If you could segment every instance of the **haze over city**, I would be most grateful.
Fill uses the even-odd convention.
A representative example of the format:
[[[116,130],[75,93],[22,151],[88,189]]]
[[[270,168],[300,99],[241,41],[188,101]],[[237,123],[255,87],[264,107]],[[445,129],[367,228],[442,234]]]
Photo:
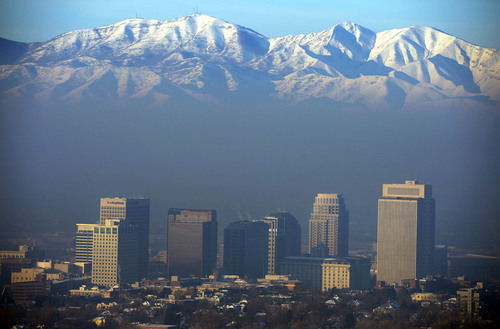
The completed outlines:
[[[322,35],[333,34],[342,55],[327,47],[292,56],[287,49],[297,47],[293,41],[271,41],[286,49],[280,54],[252,65],[264,52],[252,43],[218,39],[217,29],[246,33],[264,48],[267,39],[243,27],[205,15],[192,15],[172,22],[187,23],[180,29],[187,39],[191,29],[208,24],[216,34],[200,34],[200,42],[215,43],[209,59],[197,58],[196,38],[177,53],[168,48],[171,71],[153,79],[163,63],[150,44],[161,37],[161,30],[145,33],[140,26],[154,26],[162,21],[132,20],[101,31],[109,41],[101,46],[84,41],[90,32],[71,32],[48,43],[5,72],[2,141],[5,161],[3,165],[3,227],[21,230],[36,223],[58,222],[66,230],[72,230],[76,222],[95,220],[97,215],[94,203],[102,196],[145,196],[152,199],[152,225],[164,231],[166,211],[171,207],[216,208],[219,212],[219,220],[225,224],[239,218],[258,218],[277,210],[292,211],[304,227],[310,211],[312,197],[319,192],[343,193],[350,208],[353,240],[375,241],[376,203],[382,184],[413,178],[433,184],[438,201],[437,214],[438,242],[493,247],[498,233],[497,172],[498,110],[496,72],[498,52],[474,46],[432,29],[402,29],[402,36],[389,38],[391,32],[378,34],[351,23],[337,25],[321,34],[304,37],[307,47],[316,47]],[[147,34],[149,42],[120,41],[127,29],[138,35]],[[465,67],[454,52],[464,48],[476,64]],[[99,47],[124,54],[101,58]],[[326,51],[343,57],[330,62],[321,58]],[[373,44],[374,38],[386,40],[388,51]],[[435,57],[418,61],[411,56],[424,56],[425,52],[436,53]],[[411,46],[404,58],[397,58],[397,49]],[[413,46],[425,38],[442,41]],[[11,62],[23,53],[9,52]],[[262,71],[270,59],[277,65]],[[55,12],[79,7],[53,7]],[[358,35],[360,44],[352,41],[349,35]],[[381,55],[365,58],[367,51]],[[408,27],[416,23],[407,15]],[[216,50],[225,49],[234,49],[235,53]],[[31,71],[33,60],[39,68]],[[455,8],[462,13],[464,3]],[[193,72],[186,74],[185,65]],[[22,13],[18,7],[12,14]],[[291,69],[301,73],[293,76]],[[58,70],[46,70],[52,65]]]

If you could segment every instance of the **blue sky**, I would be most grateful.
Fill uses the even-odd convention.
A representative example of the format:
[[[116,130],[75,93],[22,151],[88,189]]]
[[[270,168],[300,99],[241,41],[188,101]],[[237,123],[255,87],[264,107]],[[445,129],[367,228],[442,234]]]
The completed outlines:
[[[111,24],[129,18],[139,17],[154,19],[171,19],[197,12],[221,18],[229,22],[245,26],[270,37],[321,31],[343,21],[352,21],[376,32],[415,25],[431,26],[476,44],[487,47],[500,49],[500,38],[497,34],[500,30],[500,0],[431,0],[409,1],[393,0],[384,1],[362,0],[332,0],[328,1],[310,0],[276,0],[239,1],[229,0],[194,1],[188,0],[144,0],[140,1],[124,0],[0,0],[0,36],[8,39],[27,42],[48,40],[62,33],[77,29],[82,29]]]

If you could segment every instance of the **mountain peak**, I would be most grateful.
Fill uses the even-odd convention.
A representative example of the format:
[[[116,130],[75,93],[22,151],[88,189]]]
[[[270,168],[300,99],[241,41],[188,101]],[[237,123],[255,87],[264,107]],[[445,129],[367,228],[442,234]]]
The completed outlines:
[[[53,63],[69,57],[75,58],[84,57],[89,57],[102,60],[120,61],[129,65],[157,63],[166,59],[173,54],[179,55],[183,58],[203,58],[218,57],[222,60],[227,59],[239,62],[251,59],[266,52],[268,47],[267,38],[249,29],[229,23],[220,19],[201,14],[194,14],[171,20],[157,20],[133,18],[109,25],[91,29],[72,31],[59,36],[45,43],[26,56],[23,61]]]
[[[242,91],[296,101],[312,98],[324,98],[340,102],[396,108],[409,104],[421,104],[423,100],[433,103],[479,103],[495,107],[500,101],[500,51],[475,46],[431,27],[415,26],[376,33],[353,22],[341,22],[321,32],[270,39],[250,29],[203,14],[193,14],[171,20],[130,19],[105,26],[69,32],[43,43],[24,45],[2,41],[6,48],[12,48],[0,71],[0,95],[17,98],[33,91],[39,97],[52,100],[69,99],[85,99],[92,95],[104,95],[116,99],[141,98],[165,100],[173,94],[185,94],[198,99],[222,99],[226,92]],[[102,93],[107,87],[111,92]]]

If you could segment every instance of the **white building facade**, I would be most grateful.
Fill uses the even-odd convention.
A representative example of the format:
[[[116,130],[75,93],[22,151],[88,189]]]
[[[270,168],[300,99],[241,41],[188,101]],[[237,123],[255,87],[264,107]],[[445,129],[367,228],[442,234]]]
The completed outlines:
[[[425,184],[420,184],[416,181],[406,181],[405,184],[383,184],[383,197],[378,202],[377,266],[377,280],[391,284],[395,283],[400,284],[403,279],[418,279],[433,273],[435,233],[435,200],[432,196],[432,186]]]

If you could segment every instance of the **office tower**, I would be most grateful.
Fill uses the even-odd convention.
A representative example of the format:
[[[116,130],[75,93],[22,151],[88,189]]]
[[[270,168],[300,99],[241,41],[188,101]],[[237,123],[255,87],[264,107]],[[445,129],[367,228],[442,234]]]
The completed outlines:
[[[286,212],[279,212],[277,213],[273,213],[259,221],[268,224],[268,241],[267,274],[277,274],[278,270],[279,261],[286,256],[299,256],[301,253],[301,231],[300,226],[294,216]]]
[[[215,270],[217,253],[217,218],[215,210],[172,209],[168,211],[167,250],[168,258],[167,273],[168,277],[174,276],[183,277],[187,277],[191,275],[202,277],[212,274]]]
[[[92,283],[101,286],[112,286],[121,283],[133,283],[141,279],[138,260],[139,230],[137,225],[132,225],[126,220],[111,220],[105,220],[103,224],[94,225],[93,230],[93,246],[92,269]]]
[[[94,224],[77,224],[77,228],[75,246],[75,262],[91,263],[92,261],[93,238],[93,234]]]
[[[267,270],[268,236],[268,224],[263,222],[249,221],[240,221],[229,224],[224,231],[224,259],[223,261],[225,274],[235,274],[241,277],[258,278],[263,278]]]
[[[322,255],[321,250],[323,248],[327,256],[348,256],[349,214],[346,208],[342,194],[330,194],[320,193],[316,196],[309,222],[309,254],[315,254]]]
[[[130,225],[137,225],[139,237],[139,242],[138,261],[140,272],[140,278],[144,278],[147,276],[149,260],[149,232],[150,210],[150,200],[143,198],[116,198],[101,198],[100,203],[100,223],[105,225],[105,221],[109,219],[127,219]]]
[[[432,196],[432,186],[425,184],[420,184],[416,181],[406,181],[405,184],[383,184],[383,196],[378,202],[377,264],[378,268],[377,281],[384,281],[388,284],[396,283],[400,284],[403,279],[418,279],[433,273],[434,253],[435,207],[435,200]]]
[[[434,255],[434,274],[442,275],[443,276],[447,276],[448,274],[448,247],[444,245],[436,245]]]

